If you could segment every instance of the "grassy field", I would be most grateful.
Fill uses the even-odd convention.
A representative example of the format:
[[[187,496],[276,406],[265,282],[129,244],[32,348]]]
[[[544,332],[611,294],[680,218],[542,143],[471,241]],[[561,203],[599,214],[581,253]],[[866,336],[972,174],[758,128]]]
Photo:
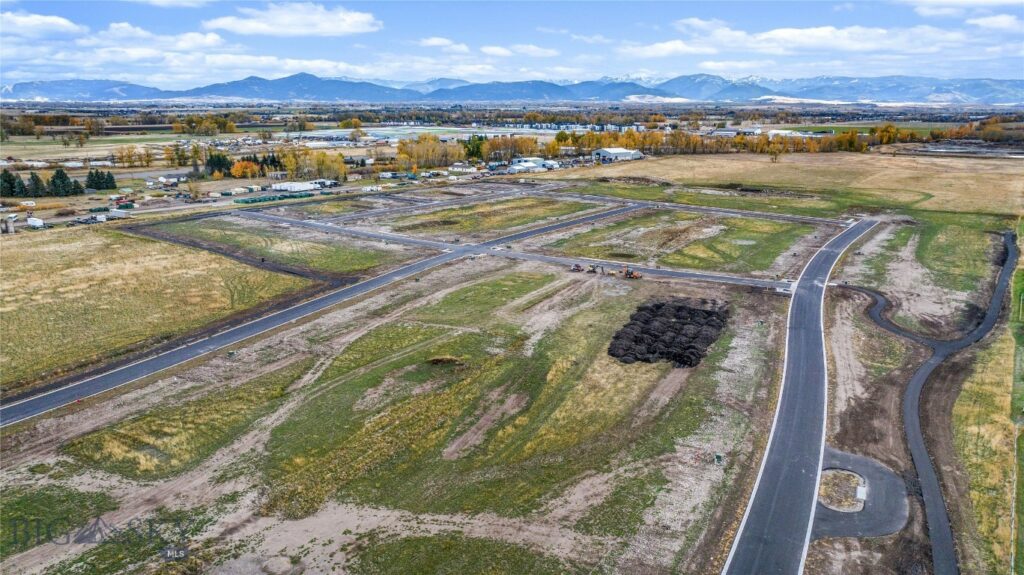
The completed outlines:
[[[499,230],[530,224],[544,219],[567,215],[596,207],[594,204],[579,202],[568,202],[545,198],[527,197],[451,208],[394,219],[393,226],[396,231],[427,234],[440,232],[471,233]]]
[[[371,202],[356,200],[335,200],[337,201],[315,202],[295,206],[290,209],[304,213],[312,217],[331,216],[355,212],[374,208],[376,206]]]
[[[355,556],[349,567],[352,573],[360,575],[431,575],[435,574],[456,575],[488,575],[522,573],[557,575],[586,572],[582,567],[566,563],[552,557],[547,557],[522,547],[495,540],[464,537],[460,534],[442,534],[433,536],[410,537],[380,542],[371,542]]]
[[[800,213],[833,214],[860,209],[872,209],[890,207],[915,207],[921,209],[1015,215],[1024,212],[1024,165],[1016,161],[982,159],[903,156],[894,157],[878,154],[828,153],[824,154],[786,154],[775,164],[765,155],[735,154],[661,157],[637,162],[626,162],[536,176],[540,178],[592,180],[603,177],[649,177],[692,186],[722,186],[731,184],[792,190],[813,195],[816,202],[783,197],[766,198],[692,194],[677,196],[677,201],[692,202],[708,205]]]
[[[1015,462],[1014,442],[1015,428],[1009,414],[1013,367],[1013,337],[1005,329],[990,346],[982,351],[954,406],[953,413],[954,442],[959,457],[969,476],[970,496],[979,541],[975,542],[983,564],[976,566],[979,572],[996,574],[1007,572],[1012,550],[1011,525],[1011,511],[1013,507],[1013,478]]]
[[[0,238],[0,254],[4,270],[0,293],[0,359],[5,367],[0,374],[5,396],[23,391],[45,377],[108,358],[136,347],[195,329],[221,318],[309,285],[306,280],[253,268],[210,253],[145,239],[97,227],[83,227],[37,233],[26,233]]]
[[[765,270],[800,237],[814,231],[812,226],[746,218],[727,218],[721,221],[728,227],[721,233],[709,238],[696,241],[659,259],[660,263],[668,266],[699,269],[709,269],[742,273]]]
[[[376,267],[393,263],[399,259],[394,252],[360,247],[350,247],[336,241],[299,239],[290,236],[289,232],[261,224],[247,225],[220,218],[205,219],[174,222],[157,225],[158,229],[177,235],[220,244],[256,257],[265,258],[270,261],[336,274],[348,274],[366,271]]]
[[[169,574],[200,573],[202,565],[203,549],[190,548],[190,556],[181,562],[163,563],[159,560],[161,551],[170,546],[185,547],[212,522],[213,516],[202,508],[192,509],[170,510],[162,508],[136,524],[112,526],[119,529],[110,533],[102,542],[90,546],[85,552],[60,562],[45,570],[45,575],[117,575],[125,573],[155,572]],[[146,570],[146,565],[158,565]]]
[[[663,254],[699,222],[700,216],[683,212],[660,210],[630,217],[565,238],[552,243],[547,246],[569,255],[599,259],[607,259],[631,262],[643,262]]]
[[[36,488],[16,487],[5,487],[0,506],[0,557],[7,557],[51,540],[62,541],[66,537],[74,537],[76,531],[103,513],[118,508],[117,502],[107,494],[98,492],[85,492],[54,485]]]
[[[836,124],[814,125],[791,125],[784,126],[784,129],[798,130],[803,131],[817,131],[834,130],[837,134],[851,130],[856,130],[861,133],[866,134],[873,128],[880,128],[884,123],[876,124]],[[928,136],[933,129],[944,130],[957,126],[959,124],[953,123],[894,122],[894,125],[899,129],[912,131],[921,137]]]
[[[666,364],[622,364],[606,355],[609,338],[635,308],[638,294],[607,295],[578,312],[540,339],[530,354],[522,346],[525,336],[513,324],[521,306],[505,304],[531,300],[550,283],[550,276],[510,274],[454,291],[435,305],[411,311],[402,324],[420,321],[448,325],[449,333],[436,336],[406,326],[394,345],[387,327],[366,333],[357,351],[343,353],[317,385],[318,393],[272,432],[263,469],[270,496],[265,510],[289,517],[308,516],[331,498],[420,512],[491,512],[518,517],[534,510],[581,473],[606,467],[617,453],[645,459],[673,450],[677,441],[693,433],[705,419],[718,381],[713,377],[732,339],[724,336],[688,383],[687,393],[674,398],[655,421],[633,426],[633,413],[670,366]],[[597,531],[617,512],[639,518],[662,478],[644,474],[641,486],[627,485],[589,520]],[[508,401],[522,406],[509,415],[499,418],[453,456],[447,449],[480,421],[481,416]]]
[[[577,523],[575,528],[581,532],[598,535],[611,535],[621,537],[634,536],[642,522],[644,511],[653,504],[659,490],[668,482],[661,470],[655,469],[636,477],[622,478],[605,500],[590,509]]]
[[[217,391],[182,404],[156,408],[141,415],[75,439],[64,447],[65,453],[88,465],[135,479],[155,479],[179,473],[194,466],[243,433],[254,421],[272,410],[286,394],[287,388],[310,368],[314,361],[310,357],[256,378],[244,384]]]

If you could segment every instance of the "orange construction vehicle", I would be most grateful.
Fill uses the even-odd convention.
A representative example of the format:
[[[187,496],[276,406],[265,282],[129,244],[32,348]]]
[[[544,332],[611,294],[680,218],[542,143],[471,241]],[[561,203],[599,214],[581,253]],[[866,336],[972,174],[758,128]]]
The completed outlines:
[[[623,269],[623,277],[627,279],[642,279],[643,276],[642,273],[636,271],[624,264]]]

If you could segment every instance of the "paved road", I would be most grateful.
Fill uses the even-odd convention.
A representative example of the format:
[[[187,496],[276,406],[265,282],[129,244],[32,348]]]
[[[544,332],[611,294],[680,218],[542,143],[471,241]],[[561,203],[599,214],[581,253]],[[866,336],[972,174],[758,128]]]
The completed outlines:
[[[891,469],[871,458],[826,447],[822,466],[822,470],[837,469],[853,471],[865,479],[867,494],[862,511],[849,513],[832,510],[817,502],[812,535],[814,539],[833,537],[876,537],[889,535],[900,531],[905,525],[909,515],[908,495],[905,481]]]
[[[936,575],[948,575],[960,573],[953,534],[940,483],[924,439],[920,419],[920,398],[922,390],[932,372],[952,354],[978,342],[987,335],[996,324],[1019,254],[1014,233],[1006,232],[1003,236],[1007,257],[997,278],[996,286],[982,322],[964,337],[956,340],[937,340],[924,337],[894,324],[885,317],[885,311],[891,304],[883,294],[861,288],[852,288],[870,294],[876,300],[869,314],[878,325],[891,332],[931,348],[932,354],[913,375],[905,391],[903,401],[903,417],[905,432],[917,475],[920,483],[932,553],[933,571]]]
[[[791,302],[788,319],[785,366],[777,411],[761,468],[739,530],[723,571],[731,575],[795,574],[801,572],[810,536],[824,447],[827,400],[827,377],[822,314],[825,288],[833,267],[847,247],[875,225],[875,221],[863,220],[851,226],[835,237],[813,256],[798,280]]]

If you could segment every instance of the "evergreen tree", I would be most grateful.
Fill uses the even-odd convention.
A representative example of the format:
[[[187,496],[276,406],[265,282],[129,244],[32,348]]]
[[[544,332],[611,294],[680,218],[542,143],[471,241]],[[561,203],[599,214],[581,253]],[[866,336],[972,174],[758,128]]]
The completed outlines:
[[[14,197],[26,197],[28,193],[25,184],[23,180],[20,176],[16,176],[14,191]]]
[[[64,170],[58,167],[55,171],[48,184],[49,195],[53,196],[62,197],[70,195],[72,190],[72,184],[70,179]]]
[[[29,181],[26,187],[27,189],[27,195],[30,197],[42,197],[47,195],[47,187],[43,179],[34,171],[29,174]]]
[[[90,169],[88,173],[86,178],[85,187],[93,189],[101,189],[101,184],[97,183],[97,178],[98,170]]]
[[[0,175],[0,196],[13,196],[15,189],[15,179],[18,177],[6,169],[4,169]]]
[[[85,189],[80,181],[75,178],[72,182],[71,195],[82,195],[85,193]]]
[[[116,189],[117,187],[116,181],[114,176],[111,171],[107,171],[104,180],[104,186],[100,189]]]

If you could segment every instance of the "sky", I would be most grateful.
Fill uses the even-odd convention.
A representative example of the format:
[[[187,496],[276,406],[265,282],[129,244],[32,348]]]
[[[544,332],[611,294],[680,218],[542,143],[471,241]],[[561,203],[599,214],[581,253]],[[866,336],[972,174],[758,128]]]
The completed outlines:
[[[414,81],[447,76],[471,81],[578,80],[617,77],[668,78],[683,74],[706,73],[730,77],[798,78],[824,75],[877,76],[897,74],[951,78],[1024,79],[1024,0],[935,0],[700,2],[564,1],[528,2],[470,1],[279,2],[188,0],[64,1],[0,0],[0,83],[65,79],[113,79],[166,89],[183,89],[255,75],[271,79],[305,71],[319,76]]]

